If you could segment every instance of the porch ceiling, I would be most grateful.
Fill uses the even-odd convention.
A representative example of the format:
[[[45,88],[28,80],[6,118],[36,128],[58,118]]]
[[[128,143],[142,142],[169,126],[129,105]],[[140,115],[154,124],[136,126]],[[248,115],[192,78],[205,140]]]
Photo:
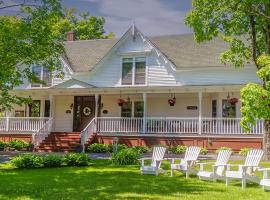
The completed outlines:
[[[79,95],[102,94],[131,94],[154,93],[158,94],[165,93],[194,93],[201,92],[205,93],[222,92],[239,92],[244,85],[219,85],[215,86],[165,86],[147,87],[149,86],[132,87],[98,88],[49,88],[45,89],[40,88],[20,90],[20,89],[11,91],[21,96],[28,95]]]

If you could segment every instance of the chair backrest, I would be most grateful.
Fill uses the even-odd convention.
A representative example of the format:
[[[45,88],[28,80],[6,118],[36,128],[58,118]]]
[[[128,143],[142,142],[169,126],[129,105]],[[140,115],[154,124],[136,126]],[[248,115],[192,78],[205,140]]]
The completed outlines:
[[[228,150],[222,150],[220,151],[219,151],[215,164],[216,165],[226,165],[228,162],[232,153],[232,151]],[[225,166],[218,166],[216,170],[216,173],[221,176],[222,176],[225,168]]]
[[[259,164],[262,158],[263,154],[263,150],[259,149],[251,149],[253,150],[249,150],[247,154],[247,157],[246,157],[244,166],[252,166],[257,167]]]
[[[161,146],[155,146],[153,149],[152,159],[151,166],[158,167],[160,167],[160,165],[158,166],[156,166],[156,160],[162,160],[164,157],[166,150],[166,148]],[[160,163],[161,165],[161,162]]]
[[[195,161],[197,160],[200,153],[201,147],[193,146],[189,146],[191,147],[187,147],[184,158],[184,160],[189,161]]]

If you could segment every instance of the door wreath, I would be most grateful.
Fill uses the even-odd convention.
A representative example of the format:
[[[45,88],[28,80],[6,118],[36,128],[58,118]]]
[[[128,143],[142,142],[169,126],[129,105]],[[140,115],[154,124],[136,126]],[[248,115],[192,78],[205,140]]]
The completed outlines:
[[[87,116],[91,115],[92,111],[91,113],[91,108],[87,107],[84,107],[83,109],[83,113],[86,117]]]

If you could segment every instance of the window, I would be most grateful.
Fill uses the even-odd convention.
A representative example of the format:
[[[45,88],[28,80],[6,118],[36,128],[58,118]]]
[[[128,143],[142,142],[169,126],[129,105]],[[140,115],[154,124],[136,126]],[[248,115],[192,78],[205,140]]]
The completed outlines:
[[[139,57],[135,58],[135,84],[145,84],[145,70],[146,72],[145,68],[146,64],[145,59],[144,57]]]
[[[50,101],[49,100],[45,100],[45,108],[44,117],[50,117]]]
[[[236,108],[235,104],[230,104],[228,100],[227,99],[223,99],[225,100],[222,100],[222,116],[225,117],[236,117]]]
[[[39,100],[33,100],[32,104],[30,105],[29,106],[29,116],[32,117],[40,117],[40,111],[41,101]]]
[[[145,77],[146,71],[146,61],[145,57],[137,57],[133,58],[123,58],[122,63],[122,85],[140,85],[145,84],[145,80],[146,76]]]
[[[217,100],[212,100],[212,116],[213,118],[217,117]]]
[[[31,87],[34,87],[51,86],[51,73],[48,69],[48,68],[42,66],[34,65],[36,66],[32,66],[32,72],[37,78],[45,83],[45,86],[43,83],[43,85],[39,83],[31,83]]]
[[[124,103],[122,107],[121,108],[121,117],[143,117],[144,113],[144,102],[140,101],[135,101],[137,102],[128,102]]]
[[[125,58],[123,59],[122,68],[122,85],[132,85],[132,75],[133,63],[133,59],[131,58]]]
[[[132,102],[126,102],[122,105],[121,110],[121,117],[132,117]]]
[[[134,117],[143,117],[144,113],[144,102],[134,102]]]

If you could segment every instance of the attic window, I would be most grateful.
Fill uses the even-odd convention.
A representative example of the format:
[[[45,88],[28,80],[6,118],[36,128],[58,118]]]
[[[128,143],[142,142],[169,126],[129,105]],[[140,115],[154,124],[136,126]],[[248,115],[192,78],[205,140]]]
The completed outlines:
[[[40,80],[44,82],[44,84],[38,83],[33,83],[32,82],[31,87],[47,87],[51,86],[51,73],[48,69],[48,68],[38,65],[34,65],[33,67],[32,65],[32,73]]]
[[[123,58],[122,61],[122,85],[143,85],[145,84],[146,62],[146,58],[144,57],[134,57],[132,58]]]

